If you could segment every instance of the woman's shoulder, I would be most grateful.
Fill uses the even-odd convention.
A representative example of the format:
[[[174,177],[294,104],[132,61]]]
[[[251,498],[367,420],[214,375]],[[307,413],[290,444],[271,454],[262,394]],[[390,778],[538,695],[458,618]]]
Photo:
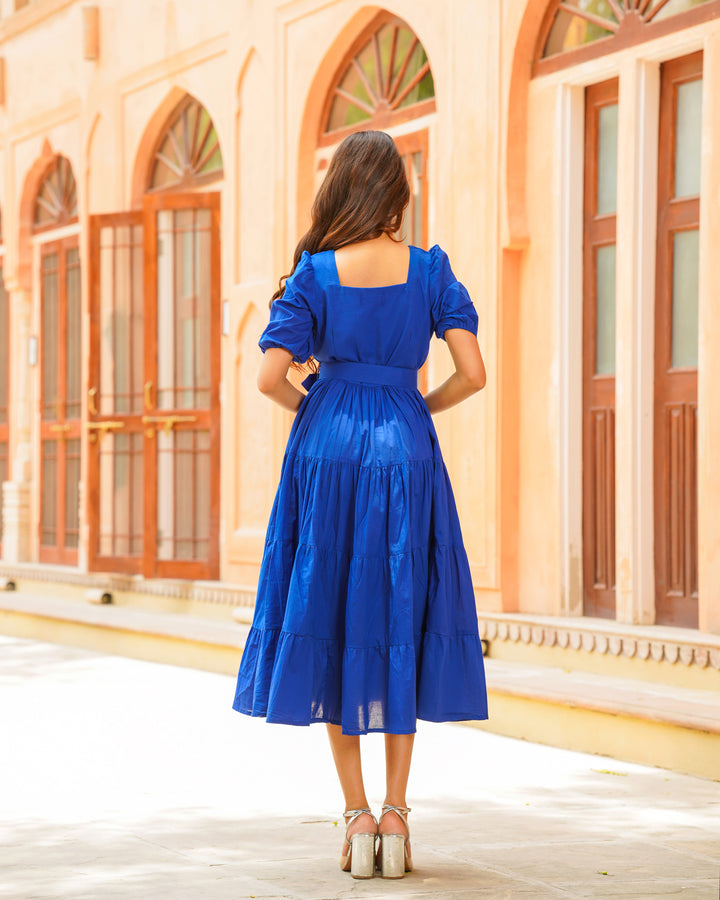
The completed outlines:
[[[411,244],[411,250],[417,258],[431,268],[436,268],[443,264],[448,258],[447,253],[437,244],[435,244],[427,250]]]
[[[334,254],[334,250],[323,250],[311,254],[307,251],[304,251],[303,258],[307,257],[306,264],[312,271],[314,279],[319,285],[323,285],[334,280],[336,272]]]
[[[427,250],[412,245],[411,250],[426,275],[429,282],[439,280],[448,281],[448,274],[453,278],[448,255],[438,244],[435,244]]]

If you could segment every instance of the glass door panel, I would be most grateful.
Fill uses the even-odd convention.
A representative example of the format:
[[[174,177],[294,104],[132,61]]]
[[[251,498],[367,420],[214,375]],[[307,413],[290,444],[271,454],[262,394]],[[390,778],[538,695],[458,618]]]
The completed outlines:
[[[143,436],[139,431],[129,434],[108,432],[102,439],[101,445],[98,449],[99,463],[99,522],[97,540],[98,556],[119,559],[134,558],[141,561],[144,553],[143,526]]]
[[[206,431],[183,431],[178,428],[167,434],[160,431],[157,436],[158,456],[157,504],[158,512],[158,558],[162,560],[205,560],[209,554],[210,522],[208,512],[211,508],[209,487],[210,483],[210,434]]]
[[[42,245],[40,268],[41,300],[41,377],[40,548],[40,561],[76,565],[79,533],[79,492],[80,462],[79,447],[81,404],[80,399],[81,367],[81,284],[78,240],[75,237]]]
[[[79,420],[81,416],[81,366],[82,356],[81,335],[82,321],[81,298],[81,273],[78,247],[68,249],[66,256],[66,295],[67,301],[66,326],[65,379],[66,390],[65,403],[65,415],[67,419]]]
[[[79,490],[81,466],[81,442],[79,438],[66,441],[65,448],[65,506],[64,510],[65,518],[64,534],[66,547],[77,549],[79,542]]]
[[[700,190],[702,91],[702,78],[677,84],[676,105],[675,164],[674,177],[674,196],[678,198],[699,196]]]
[[[147,310],[153,310],[154,335],[148,335],[149,346],[156,346],[156,353],[146,358],[148,380],[158,387],[152,394],[154,406],[144,414],[147,436],[145,461],[148,473],[146,531],[152,534],[152,564],[156,573],[172,576],[209,577],[218,567],[219,459],[219,359],[220,351],[219,252],[219,198],[213,194],[178,196],[149,196],[145,201]]]
[[[160,210],[157,215],[158,241],[157,279],[158,387],[158,409],[173,409],[210,408],[210,366],[211,254],[211,212],[207,209]]]
[[[615,214],[617,207],[618,136],[618,104],[615,102],[599,107],[597,111],[597,163],[596,216]]]
[[[699,230],[677,231],[673,236],[672,276],[671,353],[671,365],[672,369],[685,368],[698,368],[698,310],[699,288]]]
[[[616,266],[616,244],[610,244],[596,248],[596,351],[595,374],[601,376],[615,376],[615,370]]]
[[[91,221],[91,272],[90,383],[88,402],[89,485],[90,567],[137,573],[143,572],[145,556],[144,525],[145,502],[144,437],[143,412],[150,399],[145,384],[144,234],[141,212],[93,217]]]
[[[59,261],[58,252],[46,252],[42,258],[42,277],[41,281],[42,301],[42,351],[41,358],[42,380],[42,408],[41,415],[43,420],[56,419],[60,416],[58,371],[59,339],[59,286],[58,281]]]
[[[140,224],[109,223],[99,229],[98,263],[99,267],[99,342],[98,351],[99,379],[95,388],[99,393],[99,401],[90,404],[102,415],[124,415],[141,412],[143,403],[143,363],[144,359],[143,310],[143,230]]]
[[[43,440],[41,447],[41,489],[42,493],[41,506],[41,530],[40,539],[41,547],[55,548],[58,540],[57,529],[57,501],[58,489],[57,440]]]

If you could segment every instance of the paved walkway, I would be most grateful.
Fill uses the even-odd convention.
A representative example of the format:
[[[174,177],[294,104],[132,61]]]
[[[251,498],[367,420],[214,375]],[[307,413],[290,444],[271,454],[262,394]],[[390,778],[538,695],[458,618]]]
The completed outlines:
[[[0,899],[5,900],[314,900],[402,898],[666,898],[717,899],[720,881],[720,784],[594,756],[535,745],[461,726],[420,724],[409,794],[416,871],[400,881],[355,881],[338,869],[341,828],[336,823],[341,803],[323,727],[296,729],[241,717],[230,709],[234,684],[231,677],[108,656],[59,646],[0,636]],[[374,805],[383,797],[382,736],[365,737],[366,779]]]

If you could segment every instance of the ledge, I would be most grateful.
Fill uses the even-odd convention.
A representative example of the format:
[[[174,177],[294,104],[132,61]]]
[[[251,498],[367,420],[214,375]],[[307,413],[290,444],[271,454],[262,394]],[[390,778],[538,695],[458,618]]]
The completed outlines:
[[[92,605],[55,597],[43,597],[12,592],[8,594],[0,594],[0,611],[56,621],[100,628],[221,646],[242,650],[249,628],[241,624],[217,622],[202,617],[185,614],[147,611],[111,605]]]
[[[163,596],[238,607],[254,607],[256,588],[216,581],[195,581],[184,579],[147,579],[140,575],[129,575],[116,573],[84,572],[74,567],[40,563],[0,563],[0,576],[8,579],[72,585],[88,588],[97,588],[111,592],[124,592]]]
[[[720,735],[720,695],[712,691],[672,687],[667,685],[651,685],[643,681],[542,666],[523,665],[497,660],[485,660],[488,692],[502,694],[619,716],[623,716]]]
[[[598,655],[620,656],[645,660],[720,670],[720,636],[689,629],[650,625],[635,625],[594,618],[577,618],[487,613],[478,611],[481,638],[490,641],[530,644],[552,648],[579,650]]]

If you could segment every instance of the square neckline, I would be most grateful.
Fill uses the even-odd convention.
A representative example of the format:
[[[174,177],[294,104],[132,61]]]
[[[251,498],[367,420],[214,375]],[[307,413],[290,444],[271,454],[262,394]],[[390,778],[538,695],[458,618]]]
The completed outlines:
[[[405,281],[386,285],[372,286],[363,286],[345,285],[341,283],[334,250],[329,251],[332,259],[337,286],[344,289],[367,291],[387,290],[395,288],[406,288],[410,283],[412,268],[414,245],[408,245],[409,252],[407,273]]]

